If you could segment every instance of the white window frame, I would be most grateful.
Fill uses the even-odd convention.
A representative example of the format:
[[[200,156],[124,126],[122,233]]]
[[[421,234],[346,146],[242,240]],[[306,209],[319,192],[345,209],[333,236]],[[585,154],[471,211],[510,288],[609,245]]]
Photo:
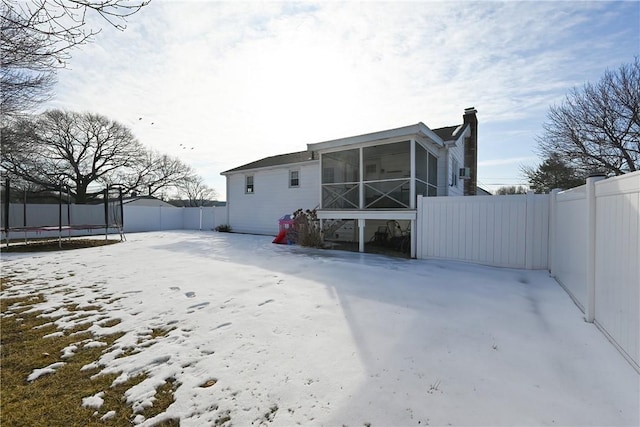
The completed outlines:
[[[300,172],[297,168],[293,170],[289,170],[289,187],[292,188],[299,188],[300,186]],[[294,178],[293,176],[295,173],[296,175],[295,179],[297,183],[294,186],[293,182]]]
[[[245,178],[245,194],[254,194],[255,192],[255,182],[254,175],[246,175]]]

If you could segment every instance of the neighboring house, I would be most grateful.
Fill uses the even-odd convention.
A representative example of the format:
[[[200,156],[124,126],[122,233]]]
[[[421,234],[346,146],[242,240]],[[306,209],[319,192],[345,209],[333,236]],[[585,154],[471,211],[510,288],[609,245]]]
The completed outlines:
[[[210,200],[199,200],[196,202],[186,199],[174,199],[167,202],[172,205],[178,207],[222,207],[226,206],[226,201]]]
[[[399,226],[406,234],[415,228],[417,197],[475,195],[477,190],[477,112],[473,107],[464,111],[462,124],[432,130],[422,123],[368,134],[309,144],[306,151],[269,157],[223,172],[227,179],[227,204],[229,224],[234,232],[276,235],[279,217],[299,209],[318,209],[318,218],[332,224],[325,238],[358,243],[360,250],[390,223]]]
[[[493,194],[481,187],[477,187],[476,194],[476,195],[487,196],[492,196]]]
[[[122,205],[136,206],[167,207],[175,208],[175,206],[162,200],[156,198],[152,196],[133,196],[131,197],[123,198]]]

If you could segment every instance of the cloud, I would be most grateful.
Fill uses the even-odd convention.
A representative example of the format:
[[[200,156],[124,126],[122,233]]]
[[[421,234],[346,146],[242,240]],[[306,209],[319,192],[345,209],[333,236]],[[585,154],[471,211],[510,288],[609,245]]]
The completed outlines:
[[[421,122],[433,128],[460,123],[464,107],[476,106],[482,126],[517,123],[542,123],[548,105],[560,101],[568,89],[599,77],[607,66],[613,68],[628,59],[640,40],[637,30],[638,7],[631,3],[589,2],[357,2],[285,3],[263,2],[153,2],[129,19],[128,29],[121,33],[106,26],[95,42],[74,53],[70,69],[60,72],[57,98],[47,106],[100,112],[130,125],[142,143],[192,163],[219,192],[224,193],[224,181],[218,174],[222,171],[266,156],[304,149],[310,143]],[[484,157],[508,156],[504,161],[530,154],[534,141],[511,130],[514,140],[510,147],[521,152],[500,152],[494,140],[479,140]],[[180,143],[196,147],[189,154],[180,149]]]

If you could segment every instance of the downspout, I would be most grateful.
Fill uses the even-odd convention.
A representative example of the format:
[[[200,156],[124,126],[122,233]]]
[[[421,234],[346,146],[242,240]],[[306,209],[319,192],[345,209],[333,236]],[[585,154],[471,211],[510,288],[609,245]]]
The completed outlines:
[[[410,194],[409,209],[416,209],[416,187],[415,183],[416,177],[416,157],[415,153],[416,149],[416,141],[412,138],[410,142]]]
[[[226,191],[226,200],[227,198],[225,209],[226,207],[226,217],[225,224],[218,224],[221,225],[225,225],[229,226],[229,230],[231,230],[230,211],[229,189],[229,188],[229,175],[225,176],[226,182],[225,181]],[[215,224],[214,227],[215,229]]]
[[[365,209],[364,194],[364,178],[363,149],[361,146],[359,149],[359,209]]]
[[[416,198],[417,200],[416,191],[416,140],[411,138],[410,145],[410,202],[409,207],[412,209],[420,208],[420,206],[417,207]],[[416,227],[422,226],[415,220],[410,220],[410,227],[411,231],[410,240],[410,257],[415,260],[416,257]]]

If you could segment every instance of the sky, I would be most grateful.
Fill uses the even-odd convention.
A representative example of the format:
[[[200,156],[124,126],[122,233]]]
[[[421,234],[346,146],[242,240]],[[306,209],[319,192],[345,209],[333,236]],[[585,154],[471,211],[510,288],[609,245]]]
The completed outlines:
[[[97,112],[129,126],[143,145],[180,158],[191,166],[217,191],[219,200],[225,200],[225,181],[220,172],[269,156],[305,150],[307,144],[383,130],[422,122],[432,129],[461,123],[464,109],[473,106],[479,111],[478,183],[487,189],[526,183],[520,168],[540,164],[535,147],[550,105],[560,104],[570,89],[599,80],[607,68],[613,70],[640,54],[640,2],[507,1],[419,2],[237,2],[152,0],[150,4],[129,18],[124,32],[114,29],[96,16],[89,16],[91,26],[102,29],[93,42],[74,51],[66,69],[59,70],[55,98],[41,107]]]
[[[409,260],[384,256],[271,244],[272,237],[226,233],[171,231],[127,234],[127,242],[86,249],[26,254],[3,253],[0,263],[4,275],[21,279],[3,283],[1,298],[31,297],[33,312],[40,310],[58,330],[47,336],[67,335],[90,323],[91,338],[81,339],[39,361],[24,380],[36,383],[82,355],[85,348],[103,347],[99,357],[81,367],[92,375],[117,374],[114,385],[145,372],[146,379],[126,386],[125,397],[135,410],[152,406],[156,389],[170,379],[176,380],[175,401],[164,411],[149,419],[136,411],[132,424],[149,427],[169,418],[179,418],[181,427],[210,425],[335,426],[424,426],[428,425],[545,426],[632,426],[640,422],[640,376],[593,323],[584,322],[583,314],[548,272],[488,267],[437,260]],[[77,401],[98,419],[118,417],[99,388]],[[19,316],[26,308],[19,302],[4,310],[1,316]],[[105,335],[122,333],[112,345],[105,342]]]

